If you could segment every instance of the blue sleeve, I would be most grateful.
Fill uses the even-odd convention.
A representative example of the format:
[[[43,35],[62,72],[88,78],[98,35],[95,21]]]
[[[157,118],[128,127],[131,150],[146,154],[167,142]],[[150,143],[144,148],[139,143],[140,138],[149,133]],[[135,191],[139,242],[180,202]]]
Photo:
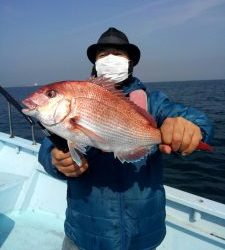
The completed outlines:
[[[44,168],[47,173],[54,177],[58,179],[65,180],[67,179],[67,177],[58,171],[56,167],[52,164],[51,151],[52,150],[54,146],[50,140],[47,137],[42,141],[41,146],[39,151],[38,160]]]
[[[148,94],[148,109],[150,112],[155,118],[157,122],[158,127],[160,127],[165,119],[169,117],[176,117],[180,116],[192,122],[197,125],[201,129],[203,137],[203,141],[207,142],[208,144],[211,140],[213,135],[213,129],[212,124],[206,115],[200,111],[194,108],[184,106],[184,105],[177,103],[171,102],[165,94],[161,92],[155,91]]]

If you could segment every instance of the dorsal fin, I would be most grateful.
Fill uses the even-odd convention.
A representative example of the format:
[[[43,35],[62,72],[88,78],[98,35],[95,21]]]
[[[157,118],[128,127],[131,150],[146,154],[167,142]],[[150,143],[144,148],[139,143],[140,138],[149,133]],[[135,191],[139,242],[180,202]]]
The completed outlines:
[[[91,77],[88,81],[92,83],[96,84],[106,89],[120,98],[127,102],[139,113],[146,119],[147,119],[152,127],[157,128],[157,125],[155,119],[145,110],[141,107],[140,107],[134,102],[127,97],[125,95],[122,90],[123,89],[117,89],[115,86],[115,82],[107,78],[101,77]],[[145,101],[147,102],[147,97]],[[147,103],[146,106],[147,108]]]
[[[149,121],[150,125],[155,128],[157,128],[157,124],[155,120],[151,114],[150,114],[145,110],[141,107],[140,107],[133,102],[128,100],[133,106],[137,112],[138,112]]]
[[[115,85],[116,83],[112,80],[108,78],[102,77],[91,77],[88,81],[92,83],[96,84],[102,87],[115,94],[121,95],[121,96],[125,97],[124,93],[123,93],[122,89],[119,89],[115,87]]]

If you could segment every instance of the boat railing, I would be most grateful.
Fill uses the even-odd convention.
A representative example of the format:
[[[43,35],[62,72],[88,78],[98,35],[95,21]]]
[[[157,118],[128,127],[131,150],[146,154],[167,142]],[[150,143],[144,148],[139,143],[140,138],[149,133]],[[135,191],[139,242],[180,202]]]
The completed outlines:
[[[61,137],[51,132],[44,127],[39,121],[35,122],[32,118],[26,115],[22,112],[23,107],[2,87],[0,85],[0,95],[1,93],[3,97],[4,96],[8,103],[8,113],[9,121],[10,137],[13,138],[14,136],[12,120],[12,116],[11,107],[12,106],[26,119],[31,127],[31,132],[33,145],[36,145],[35,132],[35,130],[34,129],[36,124],[38,125],[44,135],[47,136],[58,149],[64,151],[64,152],[68,152],[68,150],[67,141]]]
[[[14,133],[13,124],[12,113],[11,108],[12,108],[11,104],[7,101],[8,107],[8,116],[9,128],[9,132],[10,138],[13,138],[15,134]],[[36,145],[37,144],[35,136],[35,126],[34,126],[35,124],[28,122],[28,123],[31,128],[31,129],[32,145]]]
[[[5,98],[7,103],[8,114],[9,132],[10,138],[14,138],[15,134],[14,133],[13,125],[12,112],[12,106],[21,114],[22,114],[24,118],[28,123],[31,128],[32,144],[32,145],[36,145],[37,144],[35,136],[35,124],[34,120],[27,116],[22,113],[22,106],[6,91],[1,85],[0,87],[0,94]]]

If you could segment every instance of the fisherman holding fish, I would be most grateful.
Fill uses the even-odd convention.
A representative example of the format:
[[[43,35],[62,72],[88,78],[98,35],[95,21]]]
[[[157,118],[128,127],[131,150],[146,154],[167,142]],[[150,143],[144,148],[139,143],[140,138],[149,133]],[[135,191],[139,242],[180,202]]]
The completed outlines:
[[[206,115],[195,109],[170,101],[164,93],[157,91],[148,92],[140,80],[133,76],[133,68],[138,64],[140,57],[140,49],[135,45],[130,43],[126,35],[122,32],[114,28],[110,28],[100,36],[97,43],[90,46],[87,50],[87,56],[93,64],[92,78],[86,81],[68,81],[46,85],[23,102],[29,108],[23,111],[27,114],[34,116],[49,130],[67,140],[70,151],[65,153],[56,148],[48,138],[43,140],[39,154],[39,160],[49,174],[60,179],[67,180],[68,187],[67,194],[67,207],[65,225],[65,237],[62,250],[76,249],[95,250],[147,250],[154,249],[160,245],[166,234],[165,219],[165,193],[163,185],[163,176],[162,153],[169,154],[177,152],[185,156],[191,154],[195,149],[206,150],[211,150],[206,143],[210,140],[212,132],[211,124]]]

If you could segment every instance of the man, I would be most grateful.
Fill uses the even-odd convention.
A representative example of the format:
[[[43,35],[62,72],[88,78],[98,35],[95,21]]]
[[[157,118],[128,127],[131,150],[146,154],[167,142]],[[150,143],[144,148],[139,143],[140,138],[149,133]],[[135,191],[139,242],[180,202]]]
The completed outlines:
[[[88,149],[87,155],[82,156],[82,165],[80,169],[72,160],[69,153],[64,153],[54,147],[48,139],[43,140],[39,155],[39,160],[49,174],[57,178],[66,179],[68,184],[67,200],[68,204],[66,213],[65,230],[66,236],[63,245],[63,250],[72,249],[99,250],[143,250],[155,249],[162,241],[166,233],[165,222],[165,194],[162,179],[162,168],[161,153],[179,152],[184,155],[188,155],[194,151],[201,140],[208,142],[211,136],[211,125],[206,116],[195,109],[171,102],[162,92],[146,92],[145,87],[137,78],[133,77],[133,68],[140,60],[140,51],[138,47],[130,43],[124,33],[114,28],[110,28],[102,34],[97,43],[90,46],[87,51],[88,58],[93,64],[93,76],[102,76],[112,79],[118,87],[137,104],[148,111],[155,119],[162,135],[162,144],[152,152],[146,158],[136,162],[123,164],[110,153],[106,153],[94,148]]]

